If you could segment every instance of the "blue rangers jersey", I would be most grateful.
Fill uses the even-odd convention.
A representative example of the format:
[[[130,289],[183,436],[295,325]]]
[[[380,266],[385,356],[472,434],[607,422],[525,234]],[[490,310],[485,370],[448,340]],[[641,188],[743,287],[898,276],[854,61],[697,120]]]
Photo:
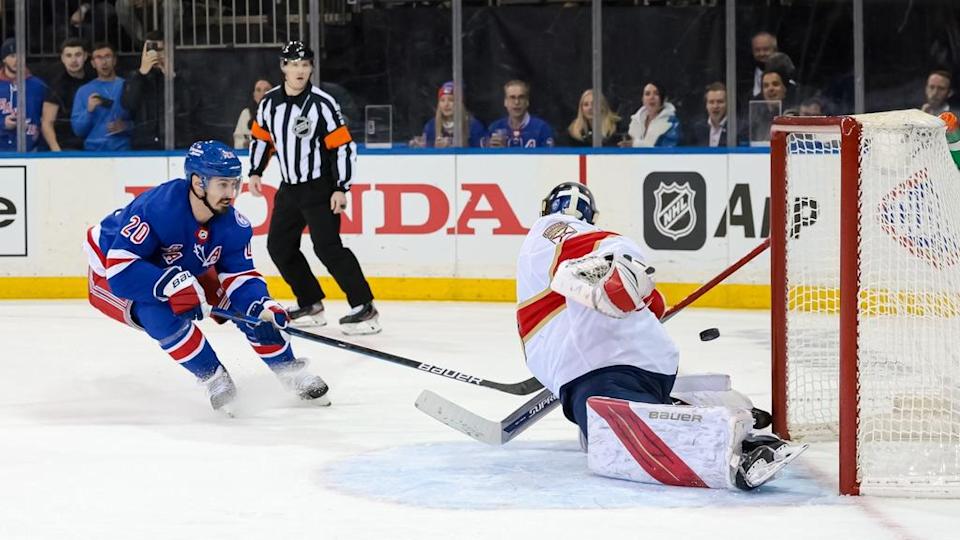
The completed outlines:
[[[219,279],[222,290],[231,303],[244,306],[268,296],[266,283],[255,269],[250,245],[252,230],[250,222],[231,206],[226,213],[216,215],[203,225],[193,215],[189,200],[190,185],[185,179],[175,179],[148,190],[137,197],[127,206],[112,213],[89,231],[88,244],[99,249],[91,260],[92,270],[107,277],[111,291],[117,296],[137,302],[161,302],[154,286],[168,268],[177,266],[198,277],[213,268]]]
[[[489,127],[488,137],[498,132],[504,133],[506,138],[505,147],[541,148],[554,146],[554,133],[552,127],[543,120],[528,113],[524,117],[519,130],[514,130],[510,126],[508,117],[502,118],[492,123]]]

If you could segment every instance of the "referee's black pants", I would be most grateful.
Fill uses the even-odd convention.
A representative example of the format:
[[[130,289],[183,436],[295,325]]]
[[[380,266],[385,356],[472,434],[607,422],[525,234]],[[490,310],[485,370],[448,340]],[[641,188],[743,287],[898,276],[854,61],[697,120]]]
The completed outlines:
[[[281,183],[274,200],[274,206],[268,233],[267,248],[271,258],[296,297],[300,306],[307,306],[322,300],[325,295],[300,248],[303,229],[308,226],[316,255],[346,295],[349,304],[353,307],[373,301],[372,293],[356,257],[351,250],[343,246],[340,236],[341,216],[330,211],[331,186],[328,181],[320,179],[298,184]]]

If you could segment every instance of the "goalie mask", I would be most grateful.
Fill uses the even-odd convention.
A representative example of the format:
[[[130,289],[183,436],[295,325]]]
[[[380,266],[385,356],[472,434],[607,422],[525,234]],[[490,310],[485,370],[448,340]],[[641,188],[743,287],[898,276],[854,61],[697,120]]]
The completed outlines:
[[[586,186],[575,182],[565,182],[554,187],[542,202],[541,211],[541,216],[558,213],[572,216],[593,225],[599,214],[595,202],[594,196]]]

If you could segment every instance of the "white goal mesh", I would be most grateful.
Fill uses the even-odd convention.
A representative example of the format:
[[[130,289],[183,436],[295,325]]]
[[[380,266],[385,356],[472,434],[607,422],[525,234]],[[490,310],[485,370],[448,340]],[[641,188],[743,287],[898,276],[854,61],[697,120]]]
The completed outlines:
[[[858,273],[857,362],[857,475],[862,493],[960,495],[960,175],[949,155],[942,122],[917,110],[854,116],[861,126],[858,181],[860,218],[857,231]],[[786,377],[787,423],[791,436],[810,439],[834,438],[838,433],[839,388],[839,347],[841,132],[839,126],[792,126],[786,140]]]

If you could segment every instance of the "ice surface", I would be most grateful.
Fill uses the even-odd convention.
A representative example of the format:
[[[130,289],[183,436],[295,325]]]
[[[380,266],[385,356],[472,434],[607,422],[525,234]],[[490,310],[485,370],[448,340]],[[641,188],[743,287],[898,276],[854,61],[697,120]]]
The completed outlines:
[[[0,302],[0,539],[115,539],[454,538],[604,538],[739,539],[774,534],[777,539],[952,539],[960,527],[958,501],[838,497],[836,493],[836,445],[816,444],[788,468],[786,476],[753,493],[640,485],[589,475],[573,426],[557,411],[502,448],[482,446],[415,410],[413,400],[426,387],[498,421],[526,399],[456,382],[313,343],[295,341],[296,353],[314,358],[312,367],[330,383],[332,408],[315,408],[286,394],[232,325],[200,324],[238,384],[237,419],[221,417],[208,408],[203,390],[147,337],[102,316],[81,301],[71,302]],[[382,335],[350,338],[358,343],[497,381],[514,382],[527,378],[516,334],[513,306],[507,304],[380,302]],[[769,407],[769,315],[764,311],[687,310],[667,324],[682,350],[682,372],[730,372],[735,387],[751,396],[758,406]],[[719,327],[721,338],[703,344],[697,333],[709,327]],[[327,307],[333,321],[347,306],[331,301]],[[333,327],[321,331],[342,338]]]

